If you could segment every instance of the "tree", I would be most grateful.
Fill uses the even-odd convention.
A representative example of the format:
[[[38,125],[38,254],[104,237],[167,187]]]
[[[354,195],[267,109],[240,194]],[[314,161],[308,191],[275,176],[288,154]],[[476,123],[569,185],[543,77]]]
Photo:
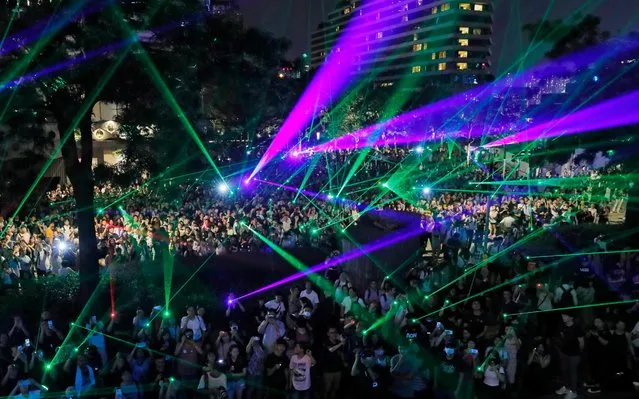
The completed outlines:
[[[554,59],[602,43],[610,38],[610,33],[600,29],[601,18],[591,15],[586,15],[585,17],[567,24],[560,20],[550,21],[542,21],[532,24],[524,25],[523,30],[528,32],[530,39],[546,41],[551,45],[551,49],[546,53],[546,57]],[[595,149],[591,153],[601,150],[605,151],[614,148],[620,148],[615,160],[624,162],[624,172],[631,174],[639,172],[639,164],[636,155],[625,143],[625,139],[619,141],[619,137],[627,137],[631,141],[637,141],[635,128],[628,136],[626,127],[593,132],[587,135],[570,135],[566,137],[562,137],[560,141],[553,145],[559,147],[564,146],[572,148],[582,146]],[[638,82],[635,73],[619,75],[620,69],[617,63],[606,62],[599,74],[608,74],[614,77],[615,85],[608,93],[615,95],[625,92],[630,88],[635,88]],[[625,226],[635,228],[639,223],[639,185],[635,184],[629,187]],[[633,33],[629,35],[629,42],[636,42],[637,34]],[[631,233],[629,240],[639,237],[639,233]],[[593,145],[599,143],[607,143],[604,147]],[[631,51],[634,55],[634,47],[630,46]],[[618,138],[611,142],[611,137]],[[582,97],[591,94],[586,92]],[[604,81],[610,80],[602,77]],[[612,64],[609,69],[608,64]]]
[[[71,0],[59,0],[0,10],[0,26],[10,26],[4,49],[14,47],[16,51],[7,51],[0,60],[3,84],[0,98],[8,111],[0,114],[0,125],[24,126],[25,118],[46,118],[57,126],[57,138],[67,174],[73,187],[77,208],[75,214],[80,244],[78,262],[81,279],[80,297],[86,302],[97,286],[99,272],[94,224],[94,189],[91,110],[97,101],[115,102],[126,107],[121,119],[130,144],[127,149],[129,166],[162,169],[167,165],[196,158],[200,162],[205,156],[187,133],[187,121],[191,122],[203,142],[217,139],[220,132],[251,136],[265,123],[271,123],[295,97],[290,83],[275,79],[277,68],[288,46],[287,42],[251,29],[245,30],[238,19],[213,16],[205,13],[200,0],[114,2],[106,0],[86,2]],[[41,38],[31,42],[35,21],[44,21]],[[20,141],[25,128],[8,130],[7,134]],[[55,74],[40,73],[32,80],[28,75],[56,65]],[[153,127],[155,137],[141,135],[142,127]],[[34,140],[44,131],[32,128]],[[176,104],[184,114],[176,115]],[[146,34],[133,36],[138,31]]]
[[[566,22],[562,20],[541,20],[537,22],[524,25],[522,29],[528,34],[530,42],[545,42],[551,45],[551,49],[546,52],[546,56],[551,59],[558,58],[567,54],[584,49],[602,42],[606,40],[610,37],[610,32],[600,30],[601,18],[589,14],[583,17],[580,15],[576,16],[572,21]]]
[[[165,35],[159,39],[163,44],[156,43],[154,47],[167,48],[169,42],[172,52],[159,50],[150,52],[153,61],[160,70],[171,93],[188,119],[193,122],[199,136],[209,149],[216,153],[224,151],[230,141],[241,140],[247,142],[268,138],[269,127],[281,123],[301,89],[299,80],[277,79],[277,73],[289,43],[254,29],[245,29],[237,19],[224,16],[210,16],[194,24],[189,24],[180,31]],[[153,83],[138,62],[127,66],[127,79],[139,83],[120,100],[126,107],[118,120],[132,131],[135,126],[154,126],[154,136],[145,138],[135,137],[135,131],[131,136],[138,143],[127,151],[127,157],[141,155],[138,144],[143,143],[144,154],[155,153],[162,162],[157,169],[183,162],[186,169],[201,168],[207,162],[201,157],[193,155],[202,154],[193,141],[184,139],[184,127],[172,108],[159,97]]]

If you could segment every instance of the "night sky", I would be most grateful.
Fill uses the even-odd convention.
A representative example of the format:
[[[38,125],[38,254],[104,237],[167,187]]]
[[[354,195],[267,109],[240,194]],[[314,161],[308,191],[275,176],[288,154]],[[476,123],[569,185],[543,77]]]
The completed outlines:
[[[310,34],[334,7],[339,0],[238,0],[246,25],[258,27],[271,32],[277,36],[284,36],[292,40],[292,48],[288,55],[292,60],[308,49]],[[518,55],[523,53],[528,43],[521,30],[523,24],[536,21],[542,18],[549,4],[555,3],[547,18],[551,19],[564,18],[583,4],[585,0],[494,0],[495,9],[494,20],[492,68],[494,73],[498,73],[516,60]],[[616,35],[628,28],[639,29],[639,0],[590,0],[591,6],[584,9],[586,13],[592,13],[602,18],[602,28]],[[536,63],[543,54],[543,50],[533,55],[534,59],[528,60]]]

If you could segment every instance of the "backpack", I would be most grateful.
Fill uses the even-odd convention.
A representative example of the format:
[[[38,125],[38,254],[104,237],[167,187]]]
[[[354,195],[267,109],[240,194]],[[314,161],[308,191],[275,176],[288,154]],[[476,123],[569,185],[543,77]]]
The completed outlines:
[[[562,284],[559,288],[562,292],[561,296],[558,302],[557,303],[557,307],[560,308],[566,308],[570,307],[575,306],[572,293],[573,293],[575,288],[571,287],[567,290]]]

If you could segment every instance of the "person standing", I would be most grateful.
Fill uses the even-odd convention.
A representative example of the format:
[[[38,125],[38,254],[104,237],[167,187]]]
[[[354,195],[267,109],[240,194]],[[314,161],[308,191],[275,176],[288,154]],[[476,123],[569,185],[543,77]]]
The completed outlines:
[[[596,317],[592,326],[586,333],[586,354],[589,367],[589,380],[583,384],[588,389],[588,393],[593,394],[599,393],[601,389],[601,385],[607,381],[608,354],[607,352],[611,334],[602,318]]]
[[[291,375],[291,384],[293,389],[292,398],[295,399],[311,399],[311,369],[316,363],[309,349],[304,349],[301,344],[298,343],[294,348],[294,353],[291,357],[289,367]]]
[[[561,370],[561,375],[564,385],[555,392],[559,395],[565,395],[565,399],[573,399],[577,396],[576,392],[579,384],[578,374],[578,370],[585,344],[584,333],[580,327],[576,324],[573,315],[563,311],[561,315],[562,321],[559,328],[559,343],[558,347]]]
[[[463,366],[460,361],[456,356],[456,352],[454,348],[446,347],[444,350],[445,355],[439,365],[435,367],[434,374],[435,399],[454,399],[459,396],[459,395],[463,381],[463,374],[462,372]]]
[[[285,354],[286,344],[282,340],[278,340],[273,349],[273,352],[266,357],[264,364],[265,373],[264,384],[266,388],[266,399],[282,399],[286,397],[286,389],[289,384],[289,373],[286,364],[289,364],[289,360]]]
[[[324,343],[323,354],[321,364],[323,370],[324,390],[324,399],[332,399],[336,398],[340,385],[342,374],[343,365],[345,361],[344,352],[344,345],[346,341],[344,337],[339,335],[336,328],[330,327],[327,333],[327,339]]]

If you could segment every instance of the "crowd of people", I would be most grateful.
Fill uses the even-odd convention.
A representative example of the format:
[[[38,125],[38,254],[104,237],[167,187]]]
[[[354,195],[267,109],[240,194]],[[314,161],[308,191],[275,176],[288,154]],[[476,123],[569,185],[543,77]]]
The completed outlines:
[[[96,188],[96,201],[114,206],[96,209],[95,223],[102,268],[131,262],[148,263],[158,262],[158,230],[167,238],[168,252],[174,256],[200,258],[215,254],[260,251],[263,245],[250,228],[284,248],[312,246],[330,253],[338,249],[338,231],[362,220],[370,203],[374,209],[403,213],[422,228],[423,256],[408,268],[382,281],[353,281],[337,268],[300,285],[285,286],[285,291],[239,301],[230,296],[222,312],[194,304],[183,311],[159,307],[102,315],[85,314],[75,326],[46,309],[37,320],[25,320],[17,310],[0,336],[1,395],[20,397],[173,398],[312,398],[364,397],[383,398],[476,398],[537,397],[555,391],[571,399],[579,392],[633,390],[639,352],[639,258],[633,253],[593,255],[573,272],[559,276],[543,272],[544,267],[515,253],[496,259],[489,258],[538,227],[560,224],[608,223],[611,213],[625,209],[624,188],[608,192],[594,183],[582,189],[521,191],[518,187],[503,187],[499,195],[454,190],[463,181],[483,179],[496,172],[479,168],[454,175],[425,191],[421,180],[409,183],[419,186],[417,198],[400,198],[382,185],[361,198],[317,200],[267,184],[244,191],[220,192],[218,184],[163,180],[154,185],[143,183],[126,190],[107,185]],[[3,284],[9,286],[22,280],[75,273],[79,231],[74,222],[72,188],[58,185],[34,213],[9,221],[0,218]],[[353,184],[384,176],[413,153],[387,148],[372,154]],[[423,172],[427,162],[438,162],[440,173],[451,171],[459,160],[442,149],[414,167]],[[319,193],[330,168],[347,162],[347,155],[338,152],[307,186]],[[622,301],[617,305],[587,307],[605,301]],[[592,244],[606,252],[602,238]]]

